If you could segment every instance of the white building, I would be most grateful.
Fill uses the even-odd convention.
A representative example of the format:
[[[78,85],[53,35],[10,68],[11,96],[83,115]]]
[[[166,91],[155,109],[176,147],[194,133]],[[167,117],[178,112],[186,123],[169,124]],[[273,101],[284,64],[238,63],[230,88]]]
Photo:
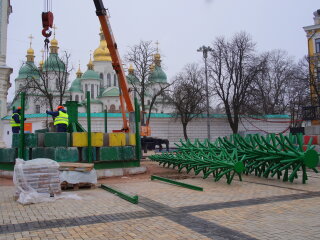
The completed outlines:
[[[0,119],[7,115],[7,100],[8,90],[11,86],[10,81],[10,75],[12,72],[12,68],[8,67],[6,64],[7,37],[7,29],[9,18],[9,16],[12,11],[11,5],[10,4],[10,0],[1,0],[0,3]],[[3,140],[2,131],[0,131],[0,147],[5,147]],[[0,120],[0,129],[3,129],[3,124]]]

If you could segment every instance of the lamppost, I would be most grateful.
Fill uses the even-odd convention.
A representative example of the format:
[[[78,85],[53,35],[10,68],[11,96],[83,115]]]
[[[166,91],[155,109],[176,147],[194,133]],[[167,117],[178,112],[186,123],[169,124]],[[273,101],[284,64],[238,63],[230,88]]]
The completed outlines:
[[[213,51],[213,49],[209,46],[202,46],[196,51],[204,53],[203,54],[203,56],[205,64],[205,72],[206,90],[206,101],[207,119],[207,137],[210,142],[211,139],[210,130],[209,107],[209,100],[208,83],[207,62],[208,52]]]

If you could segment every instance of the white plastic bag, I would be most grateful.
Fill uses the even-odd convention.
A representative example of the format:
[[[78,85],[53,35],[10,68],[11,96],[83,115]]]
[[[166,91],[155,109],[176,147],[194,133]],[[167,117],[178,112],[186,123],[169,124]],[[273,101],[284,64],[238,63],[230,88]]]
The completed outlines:
[[[16,159],[16,164],[15,164],[13,180],[16,187],[16,194],[18,198],[18,202],[22,204],[28,204],[54,200],[54,195],[61,193],[60,181],[59,176],[59,164],[51,159],[38,158],[33,160],[25,161],[21,159]]]

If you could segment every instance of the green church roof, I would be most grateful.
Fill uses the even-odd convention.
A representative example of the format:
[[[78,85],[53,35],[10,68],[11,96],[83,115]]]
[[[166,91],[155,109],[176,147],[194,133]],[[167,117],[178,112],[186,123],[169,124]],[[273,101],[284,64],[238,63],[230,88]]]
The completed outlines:
[[[70,88],[69,89],[70,92],[83,92],[82,88],[81,87],[81,80],[80,78],[76,78],[72,83]]]
[[[49,57],[48,58],[44,63],[43,68],[44,71],[53,71],[64,72],[65,70],[65,64],[59,57],[57,53],[50,53]]]
[[[165,73],[162,69],[161,67],[156,65],[154,70],[149,77],[149,81],[151,82],[158,83],[167,83],[167,77]]]
[[[14,109],[12,108],[18,109],[16,108],[21,107],[21,99],[20,94],[11,104],[10,109]],[[28,110],[29,108],[29,106],[28,101],[25,101],[25,110]]]
[[[120,93],[118,88],[117,87],[113,87],[115,88],[108,89],[103,92],[101,96],[102,97],[115,97],[119,96]]]
[[[34,63],[35,62],[28,61],[20,68],[18,76],[16,79],[25,79],[33,77],[36,79],[39,79],[39,73],[37,68]]]
[[[131,84],[135,84],[133,85],[138,84],[140,83],[140,82],[138,78],[133,74],[129,73],[126,77],[128,83]]]
[[[101,80],[101,79],[98,72],[96,72],[93,70],[88,70],[82,75],[81,79],[84,80]]]

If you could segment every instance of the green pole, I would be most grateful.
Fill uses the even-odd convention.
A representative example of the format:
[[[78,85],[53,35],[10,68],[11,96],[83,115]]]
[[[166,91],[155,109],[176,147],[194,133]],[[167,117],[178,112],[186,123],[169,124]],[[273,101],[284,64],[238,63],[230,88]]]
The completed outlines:
[[[88,136],[87,134],[88,141],[87,158],[89,163],[93,162],[92,161],[92,154],[91,137],[91,118],[90,101],[90,92],[88,91],[86,92],[87,104],[87,131]]]
[[[137,99],[136,96],[134,100],[135,106],[135,117],[136,135],[136,156],[137,160],[141,161],[141,145],[140,128],[140,107]]]
[[[104,111],[104,119],[105,133],[109,132],[107,130],[107,106],[106,109]]]
[[[25,113],[24,115],[25,107],[25,92],[21,92],[20,96],[21,98],[21,102],[20,123],[19,143],[18,156],[19,158],[24,159],[25,159],[25,142],[24,127],[24,123]]]

